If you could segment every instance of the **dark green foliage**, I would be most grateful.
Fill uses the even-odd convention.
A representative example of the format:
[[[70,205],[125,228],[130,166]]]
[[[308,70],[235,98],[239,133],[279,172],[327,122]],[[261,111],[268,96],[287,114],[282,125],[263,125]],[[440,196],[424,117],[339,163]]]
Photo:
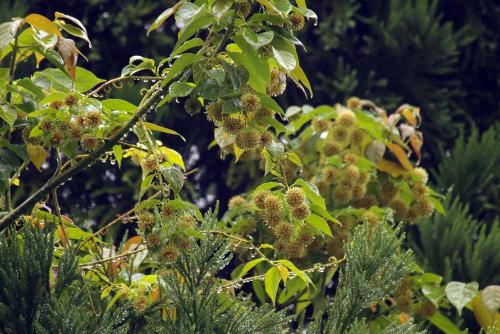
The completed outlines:
[[[453,195],[459,197],[462,202],[469,203],[471,212],[480,219],[488,221],[493,220],[500,212],[500,167],[500,152],[498,145],[500,138],[500,127],[498,123],[482,134],[475,128],[467,138],[463,133],[457,140],[450,154],[441,151],[441,162],[433,174],[437,185],[442,192],[450,188]]]
[[[0,240],[0,320],[0,333],[33,333],[34,325],[38,320],[39,314],[49,295],[49,273],[51,269],[53,250],[53,233],[43,233],[39,230],[28,227],[23,229],[22,237],[14,235],[14,239],[9,240],[4,235]]]
[[[97,295],[91,295],[91,288],[84,286],[84,282],[77,270],[78,259],[75,250],[67,250],[60,261],[59,266],[53,273],[57,274],[53,290],[49,274],[51,270],[54,247],[54,235],[50,230],[50,225],[46,223],[47,227],[45,231],[26,225],[21,233],[12,239],[3,235],[0,240],[0,320],[0,333],[12,334],[51,333],[79,334],[102,333],[126,333],[128,329],[128,320],[130,307],[126,305],[106,312]]]
[[[346,244],[345,248],[347,263],[341,273],[339,285],[332,303],[327,312],[328,319],[322,324],[318,320],[314,325],[311,333],[344,333],[354,324],[358,321],[364,311],[372,302],[379,301],[393,292],[399,285],[404,276],[411,271],[410,267],[413,263],[412,251],[402,251],[400,247],[404,236],[399,236],[399,228],[394,229],[390,224],[388,217],[372,230],[367,224],[357,226],[351,240]]]
[[[466,282],[477,281],[482,289],[488,285],[497,283],[500,279],[500,254],[497,249],[500,244],[500,223],[497,219],[491,224],[486,224],[473,218],[467,205],[462,204],[459,200],[449,195],[444,204],[447,213],[446,216],[436,215],[417,224],[418,232],[418,244],[413,247],[420,260],[426,270],[442,275],[446,281],[456,280]]]
[[[383,334],[422,334],[427,332],[421,331],[417,330],[417,326],[410,322],[405,324],[392,324],[388,326],[378,333]],[[349,329],[347,334],[351,334],[370,333],[368,329],[368,325],[363,321],[356,321]]]
[[[230,260],[228,242],[224,239],[215,239],[210,237],[200,240],[199,244],[194,244],[190,252],[184,252],[173,265],[180,275],[174,273],[164,276],[166,287],[165,293],[172,307],[176,308],[176,319],[156,322],[151,319],[149,329],[155,333],[176,333],[180,334],[201,333],[242,333],[282,333],[287,323],[284,312],[276,312],[268,305],[256,308],[250,301],[243,301],[231,298],[217,290],[213,281],[215,273],[228,264]],[[215,226],[216,218],[209,213],[202,228],[207,231]]]

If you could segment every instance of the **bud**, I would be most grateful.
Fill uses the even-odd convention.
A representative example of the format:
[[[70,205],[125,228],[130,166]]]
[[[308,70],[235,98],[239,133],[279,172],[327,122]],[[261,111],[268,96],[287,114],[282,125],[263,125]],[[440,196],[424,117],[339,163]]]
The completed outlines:
[[[349,133],[346,127],[338,125],[336,125],[332,127],[331,132],[332,137],[337,141],[342,143],[346,141],[348,138]]]
[[[273,139],[273,137],[271,133],[267,131],[266,131],[262,133],[260,138],[260,142],[263,147],[267,147],[268,146],[272,143]]]
[[[412,174],[416,176],[420,183],[427,184],[429,176],[426,170],[420,167],[416,167],[412,172]]]
[[[406,216],[408,212],[408,207],[406,203],[401,199],[397,197],[392,199],[389,203],[389,207],[394,211],[397,217],[401,218],[406,217]]]
[[[168,204],[164,204],[162,207],[160,212],[162,217],[163,218],[167,220],[172,219],[175,215],[176,211],[173,207]]]
[[[273,68],[271,71],[271,82],[269,86],[267,87],[266,92],[269,95],[275,97],[281,95],[285,92],[287,85],[287,79],[286,74],[280,71],[279,69]]]
[[[160,236],[156,233],[150,233],[146,238],[146,246],[152,250],[156,250],[160,247],[161,243],[161,241]]]
[[[240,12],[244,18],[246,18],[251,14],[252,8],[251,4],[247,1],[246,0],[242,1],[239,1],[237,4]]]
[[[63,108],[64,104],[64,102],[60,100],[55,100],[57,101],[53,101],[49,103],[49,107],[54,109],[59,110]]]
[[[154,224],[154,217],[151,213],[145,212],[144,212],[136,215],[138,225],[139,229],[144,230],[148,230],[152,228]]]
[[[348,99],[347,103],[347,107],[351,109],[358,109],[361,103],[361,100],[357,97],[352,97]]]
[[[75,94],[70,94],[66,96],[64,102],[68,107],[72,107],[76,105],[77,105],[78,101],[78,96]]]
[[[94,135],[89,133],[90,134],[84,134],[82,137],[81,142],[83,149],[87,151],[87,152],[91,152],[95,150],[98,146],[99,145],[99,141]]]
[[[305,254],[305,249],[303,243],[299,240],[294,240],[287,245],[286,250],[286,254],[287,254],[289,258],[294,259],[303,257]]]
[[[346,203],[352,200],[352,192],[349,186],[341,184],[338,184],[334,189],[332,194],[335,201],[337,201],[341,203]]]
[[[88,126],[93,128],[98,126],[101,122],[102,118],[101,119],[101,114],[97,111],[90,111],[85,114],[85,124]]]
[[[362,142],[364,138],[364,131],[360,129],[356,129],[351,133],[350,140],[352,145],[360,145]]]

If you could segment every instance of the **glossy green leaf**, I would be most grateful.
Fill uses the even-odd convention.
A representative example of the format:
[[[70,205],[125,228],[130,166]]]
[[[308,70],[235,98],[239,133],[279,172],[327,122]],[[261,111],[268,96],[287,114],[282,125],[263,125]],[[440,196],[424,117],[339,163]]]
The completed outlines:
[[[179,7],[182,3],[183,2],[179,2],[175,5],[165,10],[156,18],[147,31],[146,35],[149,36],[150,33],[155,30],[162,26],[165,21],[174,14]]]
[[[178,75],[187,67],[191,65],[195,62],[201,59],[201,56],[200,56],[196,54],[189,53],[185,53],[180,56],[168,70],[168,72],[165,78],[162,82],[161,86],[164,87],[174,78]]]
[[[457,309],[460,315],[464,306],[471,301],[475,297],[478,292],[479,286],[477,282],[466,283],[453,281],[446,284],[445,290],[446,296],[452,305]]]
[[[101,102],[103,107],[113,110],[125,111],[126,112],[133,113],[137,110],[137,106],[125,100],[119,99],[107,99],[102,101]]]
[[[258,258],[248,262],[245,264],[236,278],[238,279],[245,276],[248,272],[258,264],[266,260],[263,258]]]
[[[275,303],[277,293],[281,279],[280,274],[277,268],[273,267],[267,271],[264,280],[265,290],[267,294],[270,298],[272,302],[273,306]]]
[[[91,49],[92,45],[90,39],[89,39],[87,31],[85,27],[81,22],[81,21],[76,18],[69,15],[58,12],[57,11],[54,15],[56,19],[70,22],[73,24],[63,23],[61,27],[67,32],[76,37],[78,37],[86,41]]]
[[[114,145],[112,149],[117,162],[119,167],[121,168],[121,164],[123,155],[123,150],[121,145]]]
[[[322,232],[324,234],[328,236],[333,237],[333,235],[330,228],[328,224],[324,219],[319,216],[315,214],[310,214],[306,219],[305,221],[310,225]]]
[[[273,47],[273,49],[272,47],[274,57],[281,68],[282,68],[287,72],[291,72],[296,66],[296,61],[294,57],[290,52],[282,50],[278,50]]]
[[[0,106],[0,118],[4,120],[6,122],[12,127],[17,118],[17,113],[14,107],[11,106],[6,104],[4,104]]]
[[[172,97],[183,97],[187,96],[192,92],[194,88],[194,84],[191,84],[186,82],[182,82],[178,81],[179,82],[173,82],[169,87],[169,95]]]
[[[253,31],[249,29],[245,29],[244,31],[243,29],[242,37],[256,50],[262,47],[271,43],[274,37],[274,32],[270,31],[265,32],[258,34]]]
[[[162,132],[168,134],[179,136],[183,141],[186,141],[184,137],[180,134],[174,130],[152,123],[147,122],[143,122],[144,126],[148,129],[153,131]]]
[[[99,78],[91,72],[81,67],[76,67],[76,78],[75,85],[77,89],[81,92],[85,92],[89,90],[98,84],[103,82],[106,80]]]

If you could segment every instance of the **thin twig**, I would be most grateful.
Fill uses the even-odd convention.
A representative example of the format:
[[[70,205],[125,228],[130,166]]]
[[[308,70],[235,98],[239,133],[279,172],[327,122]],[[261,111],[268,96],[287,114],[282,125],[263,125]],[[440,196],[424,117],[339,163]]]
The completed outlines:
[[[129,251],[125,253],[111,257],[103,259],[85,263],[79,264],[79,267],[83,267],[92,266],[99,264],[105,263],[107,262],[116,260],[122,258],[127,257],[134,254],[147,250],[147,249],[148,248],[144,247],[143,248],[139,248],[132,251]]]
[[[120,77],[109,80],[105,82],[98,87],[94,90],[86,94],[88,96],[92,96],[97,95],[100,91],[104,89],[110,85],[114,85],[119,82],[123,81],[134,80],[142,80],[151,81],[155,80],[155,81],[164,79],[163,77],[159,76],[122,76],[124,77]]]

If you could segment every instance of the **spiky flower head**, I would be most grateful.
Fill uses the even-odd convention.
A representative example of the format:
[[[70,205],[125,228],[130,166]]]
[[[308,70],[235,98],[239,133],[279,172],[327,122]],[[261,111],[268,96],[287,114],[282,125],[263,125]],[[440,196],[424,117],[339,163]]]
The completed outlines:
[[[289,239],[293,236],[294,230],[293,225],[287,222],[280,222],[275,226],[274,231],[276,238],[282,240],[291,240]]]
[[[152,250],[156,250],[160,247],[161,243],[161,239],[158,233],[150,233],[146,238],[146,246]]]
[[[288,19],[292,26],[292,28],[294,31],[298,31],[302,30],[305,24],[305,20],[303,16],[301,14],[295,13],[291,13],[290,15],[289,13]]]
[[[361,100],[357,97],[352,97],[348,99],[347,103],[347,107],[351,109],[355,109],[359,108],[360,104],[361,104]]]
[[[314,131],[320,133],[327,131],[330,125],[330,121],[328,119],[318,118],[314,118],[311,124]]]
[[[366,187],[367,186],[358,184],[354,186],[352,190],[352,196],[354,200],[358,200],[362,198],[363,198],[366,193]]]
[[[363,130],[359,129],[355,129],[351,134],[350,139],[352,145],[359,145],[361,144],[363,140],[365,135]]]
[[[237,4],[240,12],[244,18],[246,18],[251,14],[252,8],[251,4],[246,0],[242,0],[244,1],[238,1]]]
[[[217,102],[213,102],[207,105],[206,110],[206,115],[208,120],[212,122],[219,122],[223,120],[222,108],[223,102],[219,101]]]
[[[366,222],[370,225],[372,226],[376,226],[378,224],[379,220],[378,216],[374,213],[370,211],[367,211],[363,213],[361,218],[362,220],[362,221]]]
[[[290,187],[286,192],[286,200],[288,204],[292,207],[296,207],[304,203],[305,197],[304,191],[301,188],[297,187]]]
[[[65,103],[68,107],[72,107],[76,105],[77,104],[79,99],[77,95],[75,94],[70,94],[66,96],[64,101]]]
[[[178,250],[174,245],[168,244],[164,246],[163,246],[160,251],[158,257],[159,260],[161,264],[166,265],[171,263],[175,261],[179,255],[179,251]]]
[[[163,218],[168,220],[173,218],[175,216],[176,212],[175,208],[174,208],[170,205],[167,203],[165,203],[161,208],[160,212],[162,217]]]
[[[429,178],[428,174],[426,170],[420,167],[415,167],[412,172],[416,177],[419,181],[419,182],[423,184],[427,184]]]
[[[406,216],[408,212],[408,205],[401,198],[397,197],[395,197],[389,202],[389,206],[395,213],[397,217],[401,218]]]
[[[275,97],[281,95],[285,92],[287,85],[287,79],[286,74],[282,72],[278,69],[274,67],[271,71],[271,81],[269,86],[267,87],[266,92],[269,95]]]
[[[235,142],[238,146],[239,147],[245,150],[251,149],[259,146],[261,140],[261,136],[258,130],[252,128],[248,128],[239,132],[236,136]]]
[[[286,254],[289,258],[294,259],[303,257],[305,253],[305,248],[303,243],[299,240],[294,240],[287,245],[286,250]]]
[[[342,126],[346,128],[349,128],[353,126],[356,122],[356,117],[354,113],[352,111],[348,110],[344,110],[339,113],[339,114],[336,120],[340,126]]]
[[[244,94],[243,94],[240,101],[242,106],[245,111],[250,112],[254,112],[258,111],[261,107],[261,103],[260,98],[256,95],[252,93],[246,93]]]
[[[261,191],[256,192],[253,197],[252,199],[257,208],[262,209],[266,208],[265,207],[265,200],[270,194],[269,192],[264,190],[259,190]]]
[[[242,118],[237,116],[232,116],[223,120],[223,128],[227,133],[232,134],[236,134],[243,129],[244,125],[244,122]]]
[[[333,183],[339,176],[339,172],[337,168],[330,166],[328,166],[322,169],[322,179],[327,182],[329,183]]]
[[[417,201],[413,206],[415,209],[419,214],[419,216],[425,218],[431,216],[434,210],[434,205],[429,199],[425,198]]]
[[[263,147],[267,147],[268,146],[272,143],[273,139],[273,137],[271,133],[267,131],[266,131],[262,133],[260,138],[260,142]]]
[[[148,230],[152,228],[154,223],[154,217],[151,213],[147,212],[141,212],[136,215],[137,222],[139,229],[144,230]]]
[[[239,196],[233,196],[229,201],[228,206],[230,209],[234,209],[235,208],[240,207],[246,204],[246,200],[244,197],[237,195]]]
[[[84,117],[85,119],[84,123],[88,126],[93,128],[99,126],[102,120],[102,118],[100,112],[96,111],[90,111],[86,113]]]
[[[310,214],[310,210],[309,206],[305,203],[303,203],[296,207],[292,207],[292,213],[293,217],[299,220],[303,220],[307,218]]]
[[[337,141],[342,143],[346,141],[348,139],[349,133],[348,129],[346,127],[338,125],[336,125],[331,128],[331,134],[333,138]]]
[[[201,111],[202,107],[201,103],[200,103],[197,99],[189,97],[191,98],[187,98],[184,104],[184,108],[186,112],[190,115],[195,115],[199,113]]]
[[[87,133],[89,134],[84,134],[81,139],[82,148],[88,152],[91,152],[95,150],[98,146],[99,145],[99,141],[93,134]]]
[[[346,185],[340,184],[334,188],[334,189],[332,194],[335,201],[337,201],[341,203],[346,203],[352,200],[352,191],[350,187]]]
[[[49,107],[54,109],[59,110],[63,108],[64,106],[64,102],[60,100],[57,100],[53,101],[49,103]]]
[[[341,151],[341,147],[337,142],[333,141],[326,141],[323,147],[323,153],[324,151],[325,155],[330,156],[337,154]]]

